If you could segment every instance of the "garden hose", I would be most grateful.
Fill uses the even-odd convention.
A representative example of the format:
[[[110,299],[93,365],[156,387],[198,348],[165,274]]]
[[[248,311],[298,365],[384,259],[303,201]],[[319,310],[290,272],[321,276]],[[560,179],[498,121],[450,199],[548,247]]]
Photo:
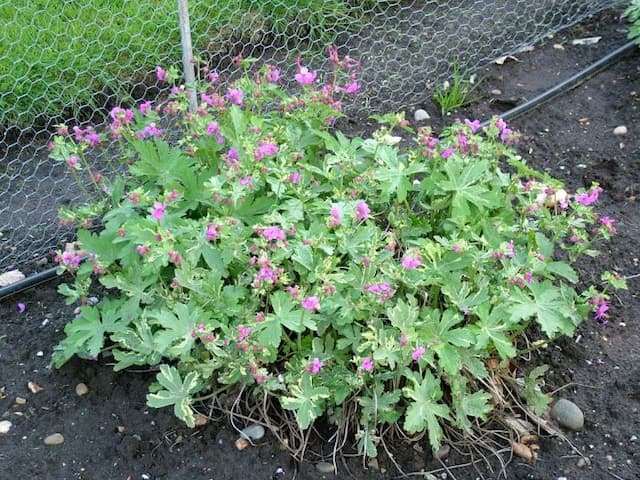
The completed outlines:
[[[501,117],[504,121],[513,119],[540,106],[540,105],[562,93],[569,91],[619,60],[624,56],[632,51],[636,46],[635,41],[630,41],[584,69],[571,77],[530,100],[507,111],[501,114]],[[58,267],[53,267],[30,276],[20,281],[4,287],[0,287],[0,301],[24,290],[42,283],[48,282],[57,276]],[[481,123],[481,127],[485,127],[489,125],[490,121],[488,120]]]
[[[505,121],[513,119],[540,106],[544,103],[562,93],[566,93],[619,60],[624,56],[632,51],[637,45],[635,41],[630,41],[584,69],[571,77],[549,89],[535,97],[501,114],[500,117]],[[481,127],[487,127],[490,123],[490,119],[481,123]]]

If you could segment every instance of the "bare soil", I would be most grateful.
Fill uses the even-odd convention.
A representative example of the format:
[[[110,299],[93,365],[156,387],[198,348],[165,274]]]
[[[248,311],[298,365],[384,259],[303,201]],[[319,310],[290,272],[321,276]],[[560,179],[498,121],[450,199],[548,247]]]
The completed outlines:
[[[581,262],[579,269],[585,284],[599,282],[599,273],[607,268],[629,278],[629,290],[616,296],[607,326],[588,319],[580,328],[576,338],[562,340],[536,355],[518,360],[522,369],[541,364],[550,365],[545,390],[575,402],[585,413],[585,429],[580,432],[565,432],[578,453],[568,443],[548,436],[541,438],[539,460],[533,465],[503,451],[503,459],[510,462],[503,472],[496,461],[469,466],[469,459],[454,452],[443,462],[434,459],[424,439],[419,450],[400,440],[388,446],[403,470],[414,478],[426,478],[422,471],[443,479],[506,479],[556,480],[640,479],[640,409],[639,259],[640,212],[636,199],[640,185],[640,58],[639,49],[577,87],[510,123],[523,134],[519,150],[533,167],[546,170],[573,189],[598,181],[605,190],[597,208],[600,213],[616,218],[617,236],[602,248],[602,256]],[[320,474],[313,464],[321,460],[330,461],[331,446],[316,440],[305,464],[295,464],[269,433],[255,446],[238,452],[234,444],[237,434],[224,418],[191,430],[175,419],[170,409],[152,410],[145,405],[145,395],[153,373],[129,371],[115,374],[106,363],[74,360],[57,371],[48,367],[53,347],[62,338],[64,325],[71,318],[73,307],[67,306],[56,292],[57,281],[37,286],[0,302],[0,416],[13,424],[8,433],[0,435],[0,478],[69,480],[74,479],[244,479],[397,478],[399,473],[384,453],[378,460],[378,468],[364,467],[357,458],[338,459],[338,474]],[[436,131],[457,117],[486,119],[530,98],[570,76],[626,42],[624,28],[614,13],[605,13],[596,20],[559,34],[503,65],[491,64],[477,73],[485,80],[476,91],[480,99],[461,112],[443,120],[428,96],[416,99],[416,108],[426,108]],[[340,126],[350,134],[363,134],[373,129],[373,122],[358,114]],[[66,439],[61,446],[46,446],[42,440],[57,431]],[[603,37],[594,45],[571,45],[574,38]],[[82,397],[75,394],[75,386],[83,381],[90,391]],[[613,136],[614,127],[626,125],[627,136]],[[32,394],[27,382],[34,382],[44,390]],[[577,466],[582,454],[590,460],[587,465]],[[27,311],[19,313],[17,303],[24,303]]]

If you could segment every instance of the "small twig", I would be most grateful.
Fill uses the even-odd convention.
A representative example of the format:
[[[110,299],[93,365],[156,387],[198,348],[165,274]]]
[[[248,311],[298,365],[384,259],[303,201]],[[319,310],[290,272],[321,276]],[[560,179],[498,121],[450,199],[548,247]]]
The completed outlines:
[[[614,472],[607,471],[607,473],[608,473],[615,478],[619,480],[625,480],[625,479],[613,473]]]
[[[601,389],[604,387],[600,387],[574,382],[570,382],[550,392],[552,396],[556,394],[558,392],[572,386],[577,386],[586,388],[597,389]]]

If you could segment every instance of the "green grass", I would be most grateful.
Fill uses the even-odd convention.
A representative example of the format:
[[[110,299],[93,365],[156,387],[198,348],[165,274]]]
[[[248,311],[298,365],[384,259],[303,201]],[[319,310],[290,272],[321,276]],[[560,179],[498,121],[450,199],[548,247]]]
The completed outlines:
[[[126,100],[130,85],[148,76],[156,64],[180,66],[181,52],[176,1],[146,0],[139,2],[127,0],[16,0],[12,2],[0,0],[0,19],[4,27],[0,31],[0,125],[30,125],[34,119],[77,114],[81,106],[101,107],[96,92],[108,92]],[[318,47],[329,44],[338,30],[348,28],[362,12],[362,8],[352,7],[344,0],[272,0],[261,2],[246,0],[191,0],[189,4],[193,39],[196,50],[225,47],[224,43],[271,39],[283,43],[295,36],[305,38]],[[262,32],[262,38],[256,38],[256,32]]]
[[[447,81],[437,86],[434,90],[432,98],[434,102],[440,109],[443,117],[470,103],[469,96],[479,83],[472,83],[471,80],[466,80],[464,75],[460,73],[460,69],[458,65],[454,64],[451,81]]]

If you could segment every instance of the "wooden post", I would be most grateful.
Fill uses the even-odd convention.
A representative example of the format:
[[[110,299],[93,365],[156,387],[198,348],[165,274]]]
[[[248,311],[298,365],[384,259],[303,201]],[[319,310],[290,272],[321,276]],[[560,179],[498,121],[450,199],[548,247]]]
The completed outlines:
[[[189,101],[189,109],[193,114],[197,109],[197,95],[196,91],[192,43],[189,17],[188,4],[188,0],[177,0],[178,6],[180,31],[181,35],[182,51],[183,72]]]

